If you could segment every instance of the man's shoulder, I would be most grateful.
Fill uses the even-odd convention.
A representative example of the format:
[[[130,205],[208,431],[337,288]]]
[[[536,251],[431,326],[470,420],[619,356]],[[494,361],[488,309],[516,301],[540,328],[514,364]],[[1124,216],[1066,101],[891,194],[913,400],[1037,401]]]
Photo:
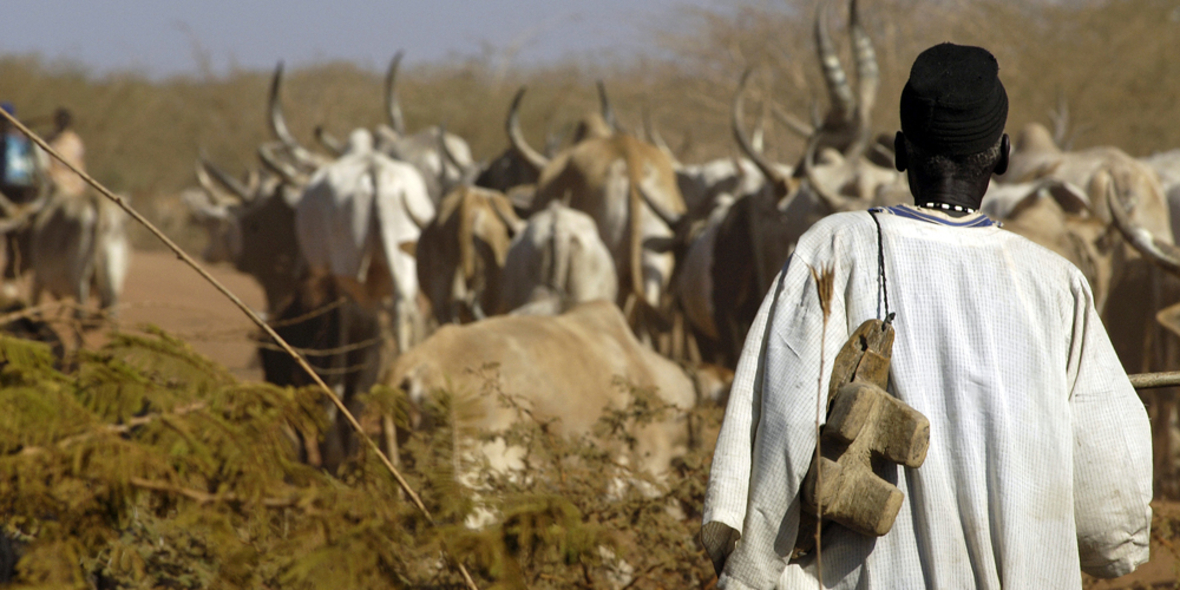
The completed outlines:
[[[868,211],[851,211],[835,213],[825,216],[814,223],[805,233],[821,235],[826,234],[833,234],[846,235],[860,231],[875,230],[871,215]]]

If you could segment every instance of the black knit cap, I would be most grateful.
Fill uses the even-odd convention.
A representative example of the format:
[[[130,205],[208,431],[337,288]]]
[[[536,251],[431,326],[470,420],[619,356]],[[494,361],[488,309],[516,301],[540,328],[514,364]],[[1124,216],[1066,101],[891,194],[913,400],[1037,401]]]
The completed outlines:
[[[994,56],[983,48],[945,43],[927,49],[916,58],[900,101],[901,130],[912,143],[930,152],[954,156],[963,156],[984,151],[994,146],[1003,133],[1008,111],[1008,100],[1006,92],[998,77],[998,63]]]

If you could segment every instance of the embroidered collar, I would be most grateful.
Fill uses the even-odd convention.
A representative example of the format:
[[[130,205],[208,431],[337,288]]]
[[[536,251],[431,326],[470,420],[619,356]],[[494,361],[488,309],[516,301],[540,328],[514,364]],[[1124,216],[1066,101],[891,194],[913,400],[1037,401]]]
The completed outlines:
[[[887,213],[901,217],[942,225],[957,227],[1000,227],[1000,224],[981,213],[974,213],[961,217],[953,217],[938,210],[922,209],[907,205],[897,205],[893,206],[874,208],[873,211]]]

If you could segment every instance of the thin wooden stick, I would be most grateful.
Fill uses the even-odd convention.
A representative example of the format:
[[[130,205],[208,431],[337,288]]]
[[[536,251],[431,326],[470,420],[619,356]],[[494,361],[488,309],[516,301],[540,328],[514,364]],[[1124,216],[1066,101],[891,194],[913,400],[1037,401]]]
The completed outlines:
[[[0,109],[0,114],[10,123],[36,143],[43,150],[78,175],[88,184],[123,210],[136,221],[145,227],[180,259],[219,291],[292,357],[345,417],[354,430],[378,457],[429,523],[434,526],[435,520],[418,495],[373,439],[364,432],[358,420],[312,368],[304,357],[300,355],[264,321],[239,298],[215,278],[181,248],[131,206],[122,198],[114,194],[87,174],[65,159],[42,138],[28,128],[7,111]],[[470,590],[479,590],[464,565],[456,560],[455,563]]]
[[[1166,372],[1142,373],[1129,375],[1132,386],[1137,389],[1147,389],[1180,386],[1180,371]]]

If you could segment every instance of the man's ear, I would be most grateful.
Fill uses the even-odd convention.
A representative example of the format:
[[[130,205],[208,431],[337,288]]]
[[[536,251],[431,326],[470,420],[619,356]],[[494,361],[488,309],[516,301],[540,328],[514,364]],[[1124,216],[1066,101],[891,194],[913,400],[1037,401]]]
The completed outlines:
[[[900,172],[905,172],[908,167],[908,153],[906,149],[906,142],[903,132],[898,131],[895,136],[894,143],[895,165],[896,170]]]
[[[993,172],[996,175],[1003,175],[1007,170],[1009,165],[1010,149],[1011,151],[1010,140],[1008,134],[1004,133],[1001,139],[999,158]]]

